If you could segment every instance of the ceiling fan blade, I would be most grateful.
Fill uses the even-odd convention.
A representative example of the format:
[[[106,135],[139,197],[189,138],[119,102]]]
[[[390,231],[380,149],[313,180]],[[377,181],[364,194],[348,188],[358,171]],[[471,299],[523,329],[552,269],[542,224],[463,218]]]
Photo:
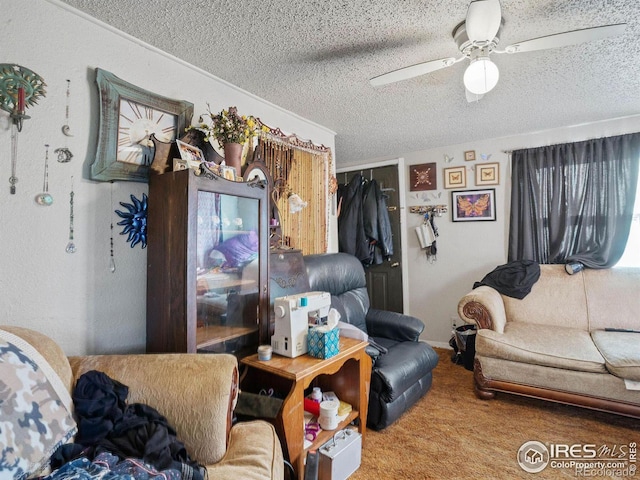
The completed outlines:
[[[467,89],[465,88],[467,102],[470,103],[476,102],[480,100],[485,95],[481,94],[476,94],[471,92]]]
[[[471,2],[468,9],[465,23],[465,27],[468,38],[473,42],[480,42],[493,40],[498,32],[502,21],[501,8],[499,0],[476,0]]]
[[[504,52],[509,53],[519,53],[561,47],[591,41],[602,39],[613,36],[621,35],[624,31],[626,27],[626,23],[622,23],[570,31],[546,36],[515,43],[506,47]]]
[[[441,59],[434,60],[405,67],[374,77],[370,79],[370,84],[373,86],[379,86],[412,78],[426,74],[441,69],[451,66],[457,61],[454,57],[450,57]]]

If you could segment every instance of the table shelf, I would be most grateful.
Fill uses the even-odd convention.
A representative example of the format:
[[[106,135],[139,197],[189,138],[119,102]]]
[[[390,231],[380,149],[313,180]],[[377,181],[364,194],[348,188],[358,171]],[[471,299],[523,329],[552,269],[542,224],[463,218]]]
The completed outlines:
[[[324,391],[333,391],[339,399],[352,405],[352,410],[345,419],[340,422],[337,429],[332,431],[321,431],[310,447],[317,448],[331,438],[336,432],[355,422],[364,442],[365,439],[371,369],[371,359],[364,349],[369,343],[349,338],[340,338],[340,351],[336,356],[323,360],[306,355],[293,358],[274,355],[270,361],[259,361],[256,354],[243,358],[240,362],[247,368],[240,387],[246,391],[257,391],[263,388],[271,388],[285,395],[282,406],[273,422],[281,440],[284,453],[293,466],[298,478],[303,479],[305,451],[304,445],[304,392],[311,386],[318,386]]]

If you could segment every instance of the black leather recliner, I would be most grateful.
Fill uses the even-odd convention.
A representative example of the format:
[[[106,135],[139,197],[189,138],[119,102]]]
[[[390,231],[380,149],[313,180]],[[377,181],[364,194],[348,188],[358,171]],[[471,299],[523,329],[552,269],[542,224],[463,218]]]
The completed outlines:
[[[417,318],[394,312],[371,309],[367,290],[364,268],[356,257],[345,253],[306,255],[304,261],[311,291],[325,291],[332,294],[332,306],[341,314],[341,320],[356,326],[368,334],[370,342],[367,351],[373,359],[367,426],[376,430],[384,429],[395,421],[430,389],[432,382],[432,371],[438,362],[438,356],[431,346],[418,339],[424,328],[423,322]]]

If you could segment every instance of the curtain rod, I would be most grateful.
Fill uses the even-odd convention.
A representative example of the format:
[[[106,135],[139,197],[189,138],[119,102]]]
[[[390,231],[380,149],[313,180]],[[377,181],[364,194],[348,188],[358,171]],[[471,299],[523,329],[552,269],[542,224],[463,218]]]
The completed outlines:
[[[604,136],[596,136],[587,138],[582,140],[572,141],[561,143],[554,143],[530,147],[526,147],[516,148],[509,150],[501,150],[501,152],[507,154],[511,154],[515,151],[520,150],[526,150],[536,148],[542,148],[570,144],[589,141],[594,140],[598,140],[607,138],[622,137],[628,135],[632,135],[639,132],[632,132],[628,133],[616,135]]]

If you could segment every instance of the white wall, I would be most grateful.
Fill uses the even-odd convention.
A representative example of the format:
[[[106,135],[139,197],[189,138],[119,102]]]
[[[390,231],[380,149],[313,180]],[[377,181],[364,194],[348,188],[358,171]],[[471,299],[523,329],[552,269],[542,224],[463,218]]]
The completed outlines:
[[[640,131],[640,115],[632,117],[509,137],[491,139],[416,152],[399,154],[406,160],[405,176],[411,165],[433,162],[437,162],[438,190],[430,192],[442,196],[426,201],[416,197],[420,192],[405,191],[406,206],[443,203],[449,207],[449,213],[435,220],[439,230],[437,262],[433,263],[428,262],[424,253],[419,247],[414,228],[423,220],[420,215],[407,213],[407,224],[402,233],[407,236],[408,248],[406,252],[408,265],[409,303],[404,311],[422,319],[426,325],[424,339],[435,345],[446,346],[451,335],[452,317],[457,319],[457,305],[460,298],[472,288],[474,282],[481,280],[483,276],[497,266],[507,262],[510,191],[510,172],[508,154],[503,152],[524,148],[577,141]],[[473,166],[485,162],[479,154],[492,155],[488,162],[500,162],[500,184],[496,186],[497,222],[451,222],[451,191],[443,188],[443,168],[464,165],[467,169],[467,189],[495,187],[476,187]],[[464,162],[462,152],[475,149],[477,161]],[[455,157],[449,164],[445,160],[444,154]]]
[[[68,355],[144,351],[146,330],[146,250],[129,247],[113,209],[123,209],[118,202],[131,203],[130,194],[139,198],[148,191],[147,184],[130,182],[102,183],[89,180],[88,172],[95,155],[99,110],[94,70],[100,67],[137,86],[167,97],[187,100],[194,104],[194,122],[210,102],[213,111],[235,104],[241,113],[259,117],[267,124],[335,149],[334,133],[251,95],[91,19],[55,0],[0,0],[3,62],[20,64],[41,75],[47,84],[47,95],[26,112],[33,118],[27,120],[19,137],[16,195],[9,195],[10,157],[10,126],[8,113],[0,109],[0,244],[2,248],[0,283],[0,323],[34,328],[54,338]],[[51,207],[35,205],[34,196],[42,191],[45,143],[50,144],[49,191],[55,199]],[[65,254],[69,224],[69,195],[72,176],[75,190],[74,214],[76,254]],[[65,118],[66,79],[71,80],[70,124],[73,137],[64,137],[61,131]],[[109,229],[111,218],[114,222],[114,247],[117,270],[112,274],[109,270]],[[53,150],[66,145],[75,155],[69,164],[57,163]],[[335,250],[335,232],[331,232],[332,246]],[[113,206],[110,199],[113,189]]]

